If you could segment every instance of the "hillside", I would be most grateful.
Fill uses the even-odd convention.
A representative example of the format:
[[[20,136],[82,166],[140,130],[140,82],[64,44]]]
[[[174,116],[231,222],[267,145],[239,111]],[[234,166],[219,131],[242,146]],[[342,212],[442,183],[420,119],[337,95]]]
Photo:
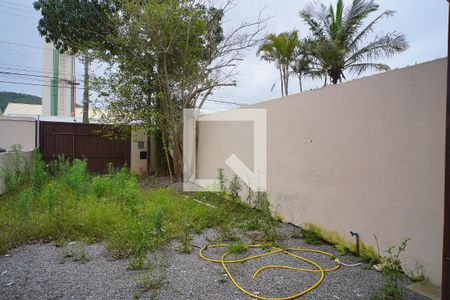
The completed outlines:
[[[32,104],[41,104],[41,98],[37,96],[26,94],[11,92],[0,92],[0,110],[3,112],[10,101],[11,102],[19,103]]]

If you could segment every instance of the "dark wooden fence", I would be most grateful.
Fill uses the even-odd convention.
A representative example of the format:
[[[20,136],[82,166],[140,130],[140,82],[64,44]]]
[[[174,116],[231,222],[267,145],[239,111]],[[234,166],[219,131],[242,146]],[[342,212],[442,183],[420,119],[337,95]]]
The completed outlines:
[[[108,163],[112,163],[115,167],[121,167],[125,165],[130,165],[130,155],[131,141],[130,134],[124,137],[114,139],[105,137],[105,133],[113,131],[113,127],[101,124],[93,124],[71,123],[39,121],[39,148],[42,154],[43,160],[47,162],[56,159],[58,155],[63,155],[67,158],[72,159],[76,158],[87,160],[89,172],[102,173],[106,171]]]

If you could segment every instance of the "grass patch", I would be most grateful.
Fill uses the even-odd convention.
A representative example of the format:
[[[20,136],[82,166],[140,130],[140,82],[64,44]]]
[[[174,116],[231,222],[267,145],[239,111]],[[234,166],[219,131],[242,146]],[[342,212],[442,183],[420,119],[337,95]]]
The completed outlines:
[[[321,240],[320,236],[313,230],[308,228],[303,228],[302,231],[303,237],[306,243],[312,245],[316,245],[320,244]]]
[[[62,157],[45,168],[37,152],[31,174],[25,176],[19,189],[16,185],[0,198],[0,254],[4,254],[10,249],[19,245],[41,240],[56,241],[62,245],[66,241],[103,242],[116,258],[131,257],[132,268],[146,268],[145,254],[165,244],[173,238],[179,237],[183,244],[183,252],[191,251],[191,234],[200,232],[208,227],[220,227],[225,238],[234,239],[233,226],[253,220],[262,218],[262,213],[237,201],[226,201],[221,193],[207,193],[191,194],[187,197],[170,188],[147,191],[140,191],[136,177],[130,174],[127,169],[112,170],[107,175],[92,175],[87,172],[86,161],[76,160],[70,163]],[[214,206],[210,206],[197,202],[193,198]]]
[[[227,250],[228,250],[229,253],[240,254],[244,253],[248,250],[247,249],[243,243],[244,242],[240,241],[238,242],[230,245]]]

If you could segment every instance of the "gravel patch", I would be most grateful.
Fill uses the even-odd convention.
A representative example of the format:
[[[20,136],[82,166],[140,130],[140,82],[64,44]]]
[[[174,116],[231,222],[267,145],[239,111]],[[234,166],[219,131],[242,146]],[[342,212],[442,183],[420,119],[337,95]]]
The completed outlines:
[[[0,299],[131,299],[136,298],[151,299],[252,299],[238,290],[228,278],[220,264],[205,261],[198,256],[198,247],[203,247],[219,236],[215,230],[207,229],[202,234],[193,236],[194,252],[185,255],[179,252],[180,243],[174,240],[170,245],[153,253],[149,257],[156,267],[147,271],[127,271],[128,260],[114,260],[101,244],[84,245],[78,242],[59,247],[54,244],[35,244],[22,246],[12,250],[7,256],[0,256]],[[297,293],[311,285],[319,278],[319,274],[277,269],[262,271],[255,280],[250,279],[253,273],[259,267],[270,264],[274,265],[309,266],[304,263],[282,254],[277,254],[239,264],[228,264],[230,270],[237,281],[248,290],[266,297],[287,296]],[[372,292],[383,284],[383,279],[380,273],[360,266],[351,268],[343,266],[335,272],[327,273],[323,282],[319,287],[306,295],[301,299],[368,299]],[[338,256],[337,250],[326,244],[314,246],[306,245],[303,240],[289,238],[296,228],[290,225],[283,225],[280,229],[280,233],[284,238],[281,242],[285,247],[310,248],[326,251]],[[304,257],[312,259],[325,267],[333,267],[333,261],[322,255],[311,253],[300,253]],[[215,258],[220,258],[223,249],[208,249],[206,254]],[[421,300],[425,298],[407,290],[403,299],[414,299]],[[348,255],[340,259],[347,263],[357,262],[358,258]],[[243,255],[262,253],[261,249],[251,249]]]

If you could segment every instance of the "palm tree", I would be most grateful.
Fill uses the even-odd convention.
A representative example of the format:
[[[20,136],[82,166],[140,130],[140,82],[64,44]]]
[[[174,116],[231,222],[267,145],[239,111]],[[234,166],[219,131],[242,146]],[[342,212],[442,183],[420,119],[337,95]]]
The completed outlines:
[[[298,77],[299,83],[299,87],[301,93],[303,89],[302,79],[307,76],[310,73],[312,61],[306,50],[306,46],[304,40],[300,41],[300,42],[296,52],[296,58],[291,66],[292,72],[292,73]]]
[[[366,27],[362,22],[371,14],[379,10],[379,6],[372,0],[354,0],[350,7],[344,9],[343,0],[337,0],[336,7],[310,4],[308,8],[300,11],[300,16],[309,27],[314,40],[313,47],[313,55],[316,62],[330,78],[333,85],[345,79],[344,71],[347,70],[351,73],[359,75],[369,70],[387,71],[391,68],[385,64],[372,61],[382,57],[390,57],[405,50],[409,47],[404,35],[395,31],[381,36],[376,36],[370,43],[363,43],[367,36],[374,31],[374,27],[380,19],[393,16],[395,11],[386,10],[372,20]]]
[[[299,44],[298,35],[298,31],[294,31],[290,32],[284,32],[277,35],[275,34],[271,34],[267,35],[264,42],[260,46],[256,54],[262,59],[269,62],[275,62],[280,74],[281,90],[281,96],[289,95],[288,94],[289,75],[290,77],[289,69],[296,57],[296,50]]]

